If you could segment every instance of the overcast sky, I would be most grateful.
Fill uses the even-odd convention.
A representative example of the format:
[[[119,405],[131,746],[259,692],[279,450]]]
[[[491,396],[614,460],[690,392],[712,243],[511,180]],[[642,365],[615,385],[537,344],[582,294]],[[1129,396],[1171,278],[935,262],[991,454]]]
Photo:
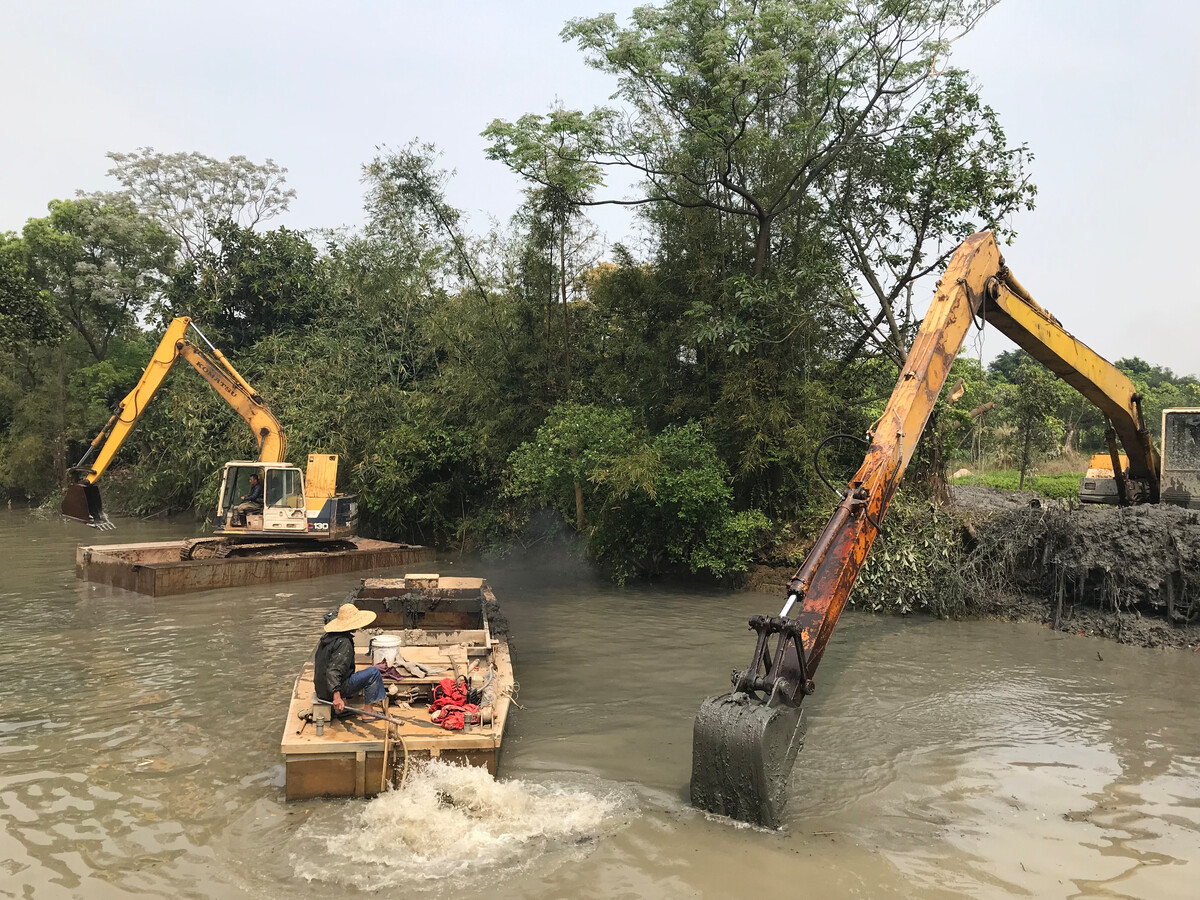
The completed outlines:
[[[111,187],[104,152],[142,147],[274,159],[289,169],[289,182],[299,195],[282,223],[301,228],[359,224],[362,220],[360,170],[382,144],[399,147],[415,136],[441,147],[446,165],[457,170],[449,198],[483,228],[489,216],[505,221],[519,201],[519,184],[500,164],[486,161],[479,132],[493,119],[543,111],[555,100],[584,109],[605,102],[614,85],[557,36],[566,18],[614,11],[624,20],[633,3],[592,0],[436,4],[382,0],[323,2],[9,2],[0,18],[0,77],[5,87],[0,130],[0,230],[17,230],[52,198]],[[1197,171],[1200,160],[1200,3],[1183,0],[1005,0],[955,50],[954,63],[971,71],[1013,140],[1033,149],[1038,208],[1015,219],[1018,237],[1005,258],[1022,283],[1077,336],[1110,359],[1134,354],[1184,373],[1200,374],[1196,236],[1189,227],[1200,199]],[[600,222],[613,239],[630,228],[620,211],[606,209]],[[985,360],[1012,344],[991,332],[981,344]]]

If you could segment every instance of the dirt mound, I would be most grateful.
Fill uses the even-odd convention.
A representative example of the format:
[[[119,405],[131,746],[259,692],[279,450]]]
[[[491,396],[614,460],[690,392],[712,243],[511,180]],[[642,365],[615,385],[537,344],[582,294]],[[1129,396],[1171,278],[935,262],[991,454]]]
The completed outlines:
[[[1038,508],[1013,505],[982,518],[970,517],[965,525],[969,550],[966,573],[977,585],[976,595],[988,597],[979,611],[1003,614],[1006,605],[1023,618],[1029,617],[1031,602],[1042,606],[1046,619],[1059,629],[1099,634],[1125,642],[1154,646],[1196,643],[1200,631],[1200,512],[1166,506],[1146,506],[1130,508],[1082,507],[1050,502]]]

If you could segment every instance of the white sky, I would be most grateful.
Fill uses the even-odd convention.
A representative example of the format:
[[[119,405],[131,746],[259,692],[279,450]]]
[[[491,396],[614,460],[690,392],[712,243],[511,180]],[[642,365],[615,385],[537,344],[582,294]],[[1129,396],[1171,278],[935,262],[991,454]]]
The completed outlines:
[[[479,132],[492,120],[545,110],[555,98],[581,109],[605,102],[614,86],[557,37],[565,19],[614,10],[623,19],[634,3],[594,0],[416,3],[396,0],[152,2],[9,3],[0,8],[0,77],[5,87],[0,119],[0,230],[16,230],[51,199],[110,187],[105,151],[151,146],[161,151],[196,150],[218,157],[272,158],[286,167],[298,197],[282,223],[299,229],[361,222],[360,168],[382,143],[398,148],[414,136],[437,144],[456,175],[449,198],[483,226],[489,216],[505,221],[519,201],[519,183],[501,165],[485,160]],[[1076,335],[1109,359],[1135,354],[1183,373],[1200,373],[1200,311],[1191,264],[1198,255],[1188,225],[1200,199],[1196,169],[1200,139],[1200,3],[1187,0],[1004,0],[955,51],[954,63],[972,71],[1013,141],[1029,143],[1039,208],[1016,219],[1019,236],[1005,256],[1022,283]],[[629,227],[623,213],[607,208],[597,219],[614,239]],[[994,331],[984,338],[985,359],[1012,345]]]

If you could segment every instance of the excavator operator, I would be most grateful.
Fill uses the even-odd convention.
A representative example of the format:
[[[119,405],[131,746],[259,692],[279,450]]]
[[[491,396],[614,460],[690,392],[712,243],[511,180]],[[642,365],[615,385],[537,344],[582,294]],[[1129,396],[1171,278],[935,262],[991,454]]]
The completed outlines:
[[[262,478],[259,473],[255,472],[249,475],[249,487],[248,492],[239,498],[239,503],[234,507],[234,511],[242,524],[244,524],[246,513],[260,513],[263,508],[263,491]]]

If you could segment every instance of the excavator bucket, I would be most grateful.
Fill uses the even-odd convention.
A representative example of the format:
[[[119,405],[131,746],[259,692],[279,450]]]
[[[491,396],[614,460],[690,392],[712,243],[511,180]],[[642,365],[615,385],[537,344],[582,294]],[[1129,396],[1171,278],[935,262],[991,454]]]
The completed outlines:
[[[746,693],[737,692],[705,699],[694,722],[691,792],[691,805],[715,813],[770,828],[782,826],[789,777],[804,738],[800,709],[784,706],[770,707]]]
[[[64,492],[61,511],[64,516],[75,519],[104,530],[113,528],[111,521],[104,512],[98,486],[78,481],[68,486]]]

